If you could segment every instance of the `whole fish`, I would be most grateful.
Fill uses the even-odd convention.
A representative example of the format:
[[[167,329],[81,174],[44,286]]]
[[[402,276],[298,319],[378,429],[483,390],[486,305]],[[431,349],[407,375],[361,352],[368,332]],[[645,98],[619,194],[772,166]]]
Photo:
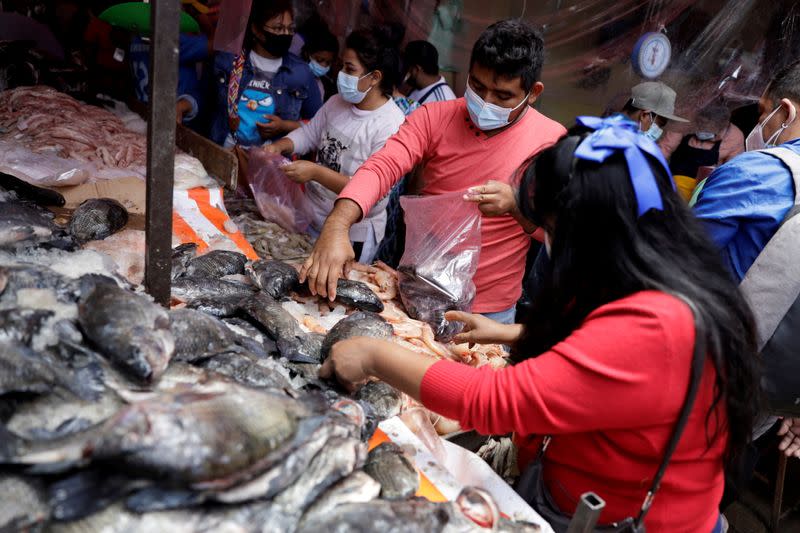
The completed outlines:
[[[238,252],[223,250],[213,250],[194,258],[189,261],[186,268],[185,275],[191,277],[204,277],[219,278],[223,276],[239,274],[244,274],[244,269],[247,259],[245,255]]]
[[[238,336],[219,320],[200,311],[192,309],[176,309],[169,312],[170,324],[170,329],[175,340],[175,360],[191,362],[202,360],[211,356],[237,348],[236,344]]]
[[[333,345],[340,341],[354,337],[371,337],[381,339],[390,339],[393,335],[393,329],[391,325],[379,315],[373,312],[363,311],[357,311],[337,323],[326,335],[322,347],[322,354],[323,358],[327,358]]]
[[[185,273],[189,263],[195,256],[198,246],[196,243],[189,242],[179,245],[172,250],[172,257],[171,278],[173,281]]]
[[[381,488],[380,484],[363,471],[357,470],[330,488],[318,498],[306,512],[300,526],[302,530],[303,524],[313,520],[317,517],[324,518],[334,509],[339,506],[350,503],[364,503],[378,498]]]
[[[290,362],[313,363],[320,363],[323,336],[304,332],[296,320],[275,300],[265,293],[261,292],[244,301],[241,308],[276,341],[278,352]]]
[[[17,294],[20,290],[29,289],[49,289],[54,293],[59,302],[75,302],[79,296],[80,292],[79,283],[75,280],[63,276],[44,266],[29,264],[17,264],[13,265],[0,265],[0,303],[16,303]]]
[[[52,214],[35,206],[17,201],[0,201],[0,248],[12,248],[22,245],[33,245],[53,239],[58,232],[58,228],[52,219]]]
[[[379,422],[400,414],[402,408],[403,402],[402,394],[391,386],[381,381],[371,381],[359,388],[355,394],[355,398],[370,405]]]
[[[239,309],[239,305],[241,301],[241,297],[234,296],[227,298],[203,298],[187,301],[188,308],[197,310],[217,318],[227,318],[235,316]]]
[[[118,411],[123,406],[123,402],[115,393],[107,391],[94,400],[82,400],[78,398],[67,398],[54,394],[46,394],[18,404],[12,415],[6,422],[6,427],[14,433],[28,439],[35,440],[51,439],[82,431],[90,426],[106,421]]]
[[[50,510],[43,484],[38,480],[32,477],[8,473],[0,473],[0,519],[0,531],[37,531],[49,520]]]
[[[144,297],[111,285],[97,285],[79,302],[78,319],[85,336],[111,361],[127,374],[140,382],[151,383],[159,378],[166,368],[175,350],[175,341],[170,329],[169,316],[165,310]]]
[[[370,451],[363,470],[381,485],[381,498],[388,500],[400,500],[412,497],[417,491],[419,487],[419,475],[412,463],[407,459],[400,447],[392,442],[384,442]]]
[[[230,383],[221,382],[204,389],[162,393],[124,407],[108,420],[81,433],[53,441],[33,442],[10,433],[1,426],[0,460],[6,463],[37,465],[41,468],[61,469],[90,461],[99,461],[112,466],[115,471],[163,481],[195,490],[226,489],[251,479],[283,458],[285,444],[291,442],[301,422],[313,416],[318,406],[307,401],[295,400],[280,392],[253,389]]]
[[[54,388],[61,391],[67,391],[84,398],[90,399],[95,397],[95,393],[98,387],[96,376],[76,371],[49,354],[37,352],[26,346],[15,342],[0,342],[0,396],[7,394],[19,393],[42,394],[53,392]]]
[[[69,222],[68,229],[78,242],[83,243],[93,240],[102,240],[124,228],[128,221],[128,212],[122,204],[115,200],[107,198],[87,199],[75,210]]]
[[[210,277],[200,277],[184,276],[179,278],[172,283],[171,292],[173,297],[183,302],[206,301],[215,299],[219,299],[229,301],[237,299],[241,300],[250,296],[256,292],[256,288],[244,284],[227,281]]]
[[[450,506],[447,502],[433,502],[420,498],[414,498],[409,500],[399,501],[374,500],[367,502],[347,503],[337,506],[326,515],[315,515],[312,519],[302,522],[296,533],[363,533],[367,531],[382,531],[394,533],[415,533],[423,531],[427,533],[441,533],[449,520]],[[476,527],[471,532],[478,533],[482,531]]]
[[[275,497],[265,520],[269,525],[270,531],[294,531],[302,518],[304,511],[322,494],[331,486],[350,474],[363,463],[366,452],[366,445],[357,439],[336,437],[329,440],[309,464],[307,470],[289,487]]]
[[[251,280],[262,290],[274,299],[279,300],[285,296],[292,290],[296,289],[299,285],[299,275],[297,270],[292,266],[280,261],[274,260],[269,260],[265,261],[261,260],[252,263],[247,266],[247,273]]]
[[[292,385],[285,375],[261,365],[256,357],[240,352],[225,352],[215,354],[200,363],[201,367],[224,375],[243,385],[262,388],[281,389],[291,389]]]
[[[377,295],[364,283],[357,281],[340,278],[337,283],[336,296],[335,300],[345,305],[364,311],[379,313],[383,311],[384,307],[383,303]]]

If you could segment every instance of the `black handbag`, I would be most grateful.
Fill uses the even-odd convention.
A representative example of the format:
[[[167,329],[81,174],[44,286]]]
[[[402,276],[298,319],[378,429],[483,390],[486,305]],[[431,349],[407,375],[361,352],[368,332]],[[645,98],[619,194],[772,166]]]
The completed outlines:
[[[644,520],[652,504],[670,460],[678,444],[689,418],[699,388],[706,356],[706,329],[701,317],[693,303],[684,298],[680,298],[691,308],[694,316],[696,337],[691,368],[690,384],[679,416],[667,446],[661,463],[649,490],[645,496],[638,517],[629,517],[619,522],[604,526],[598,526],[593,530],[599,533],[645,533]],[[516,490],[527,503],[548,522],[556,533],[563,533],[567,531],[572,518],[557,507],[545,485],[542,474],[542,459],[551,440],[551,436],[546,436],[536,458],[522,474],[516,486]]]

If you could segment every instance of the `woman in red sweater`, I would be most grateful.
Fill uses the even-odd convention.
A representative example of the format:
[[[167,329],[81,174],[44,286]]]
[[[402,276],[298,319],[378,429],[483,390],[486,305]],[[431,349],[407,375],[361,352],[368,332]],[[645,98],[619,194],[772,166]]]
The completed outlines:
[[[387,342],[359,337],[336,344],[321,374],[334,374],[351,389],[374,376],[415,397],[432,410],[487,435],[515,432],[522,466],[538,451],[541,434],[553,436],[542,463],[545,486],[560,511],[570,514],[583,492],[594,491],[607,502],[599,523],[610,524],[639,513],[687,394],[696,333],[691,309],[672,292],[691,298],[707,327],[708,352],[693,410],[645,522],[648,531],[706,533],[720,530],[719,504],[724,487],[724,472],[749,441],[758,402],[757,362],[751,314],[724,269],[712,244],[672,186],[668,168],[656,145],[623,124],[586,118],[581,121],[597,132],[565,138],[524,167],[519,200],[522,213],[545,229],[550,262],[526,325],[503,326],[477,315],[450,312],[447,318],[461,320],[467,325],[458,342],[514,344],[514,365],[498,371],[431,359]]]

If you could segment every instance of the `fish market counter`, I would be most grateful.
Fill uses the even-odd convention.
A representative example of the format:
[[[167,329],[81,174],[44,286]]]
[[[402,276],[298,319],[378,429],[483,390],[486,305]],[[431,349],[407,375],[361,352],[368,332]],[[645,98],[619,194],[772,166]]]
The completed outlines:
[[[257,202],[228,194],[190,159],[180,158],[193,169],[177,180],[174,198],[170,309],[158,305],[143,291],[144,233],[131,225],[139,209],[137,196],[122,184],[142,185],[143,136],[131,132],[121,117],[44,88],[32,87],[0,93],[0,170],[47,189],[89,186],[93,190],[56,216],[46,208],[53,196],[13,186],[3,175],[0,183],[0,477],[0,531],[42,529],[58,532],[244,531],[261,532],[324,531],[335,523],[338,531],[361,531],[366,521],[374,530],[465,531],[551,531],[482,460],[438,437],[458,429],[458,424],[434,415],[385,383],[371,382],[351,396],[317,374],[332,344],[355,335],[382,338],[431,357],[499,368],[506,364],[503,346],[470,346],[438,341],[430,324],[410,318],[399,298],[398,273],[384,264],[358,265],[340,282],[334,303],[313,295],[299,281],[298,268],[313,247],[307,235],[263,218]]]

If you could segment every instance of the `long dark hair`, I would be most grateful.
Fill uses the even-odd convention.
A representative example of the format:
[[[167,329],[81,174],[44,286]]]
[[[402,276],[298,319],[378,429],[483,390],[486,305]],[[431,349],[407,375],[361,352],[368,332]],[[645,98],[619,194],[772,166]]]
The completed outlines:
[[[383,94],[390,97],[399,81],[400,71],[400,56],[396,28],[389,26],[377,25],[360,29],[353,32],[346,38],[345,47],[353,50],[362,64],[368,72],[380,71],[382,75],[380,87]]]
[[[269,1],[255,1],[252,5],[245,34],[244,45],[244,50],[251,50],[255,44],[255,37],[253,34],[252,26],[256,26],[261,30],[266,23],[281,14],[288,12],[294,17],[294,10],[292,0],[271,0]]]
[[[717,372],[714,400],[706,420],[716,419],[716,427],[709,427],[709,444],[720,431],[719,420],[713,414],[719,402],[724,401],[730,438],[726,455],[728,466],[737,466],[739,455],[750,441],[760,401],[757,349],[753,317],[704,229],[672,187],[670,176],[658,162],[647,156],[663,200],[663,210],[650,210],[638,218],[636,200],[624,155],[618,151],[601,164],[574,158],[574,151],[585,135],[566,137],[523,166],[519,200],[521,211],[530,219],[547,230],[552,240],[549,264],[533,301],[524,333],[514,350],[514,360],[545,352],[572,333],[591,312],[601,306],[643,290],[655,290],[682,295],[693,301],[707,326],[709,353]]]

